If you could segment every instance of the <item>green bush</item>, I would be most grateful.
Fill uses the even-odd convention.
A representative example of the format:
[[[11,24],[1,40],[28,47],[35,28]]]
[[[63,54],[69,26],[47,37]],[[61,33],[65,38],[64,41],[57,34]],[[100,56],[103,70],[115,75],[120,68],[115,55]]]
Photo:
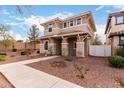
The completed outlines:
[[[21,55],[30,55],[32,53],[29,51],[23,51],[22,50]]]
[[[124,48],[118,48],[116,51],[115,55],[121,56],[124,57]]]
[[[4,55],[0,55],[0,61],[5,61],[6,60],[6,56]]]
[[[119,68],[124,68],[124,58],[120,56],[110,56],[112,57],[108,57],[108,60],[111,65],[111,66]]]

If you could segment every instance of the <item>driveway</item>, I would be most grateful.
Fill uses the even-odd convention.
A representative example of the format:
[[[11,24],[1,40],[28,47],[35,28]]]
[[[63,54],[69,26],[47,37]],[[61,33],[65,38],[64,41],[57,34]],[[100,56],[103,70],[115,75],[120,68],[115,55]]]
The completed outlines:
[[[50,59],[56,58],[58,56],[53,56],[49,57],[46,57],[35,59],[28,60],[22,61],[15,63],[6,64],[4,65],[0,65],[0,71],[13,85],[17,88],[61,88],[59,87],[65,88],[69,88],[70,86],[70,88],[74,87],[76,88],[80,87],[80,86],[67,81],[62,79],[46,73],[35,69],[27,66],[25,64],[33,63],[36,62],[45,60]]]

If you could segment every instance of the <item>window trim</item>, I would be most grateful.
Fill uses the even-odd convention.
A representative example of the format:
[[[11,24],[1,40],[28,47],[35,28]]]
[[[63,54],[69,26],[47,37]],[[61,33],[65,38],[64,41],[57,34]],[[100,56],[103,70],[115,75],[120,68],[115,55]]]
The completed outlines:
[[[67,27],[67,23],[65,21],[63,24],[63,28],[68,28]],[[66,23],[66,27],[65,26]]]
[[[114,24],[119,25],[124,24],[124,16],[123,15],[121,16],[116,16],[116,23]],[[117,23],[117,18],[119,17],[123,17],[123,22],[121,23]]]
[[[48,24],[48,32],[51,32],[53,31],[53,24]],[[49,31],[50,27],[52,30],[50,31]]]
[[[80,25],[82,24],[82,18],[78,18],[76,20],[76,25]],[[78,20],[80,19],[81,23],[79,24],[78,24]]]
[[[119,45],[123,45],[124,47],[124,43],[121,42],[124,42],[124,40],[121,40],[121,37],[123,37],[124,39],[124,36],[120,36],[119,37]]]
[[[70,22],[69,20],[69,27],[71,27],[75,26],[74,25],[74,20],[71,20]],[[71,26],[71,21],[72,21],[73,25],[73,26]]]

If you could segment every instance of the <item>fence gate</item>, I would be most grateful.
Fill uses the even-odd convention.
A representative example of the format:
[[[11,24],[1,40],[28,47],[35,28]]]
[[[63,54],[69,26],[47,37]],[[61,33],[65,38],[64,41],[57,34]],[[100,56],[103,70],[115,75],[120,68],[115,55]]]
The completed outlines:
[[[104,57],[111,56],[111,45],[90,45],[89,48],[89,55],[94,56],[99,56]]]

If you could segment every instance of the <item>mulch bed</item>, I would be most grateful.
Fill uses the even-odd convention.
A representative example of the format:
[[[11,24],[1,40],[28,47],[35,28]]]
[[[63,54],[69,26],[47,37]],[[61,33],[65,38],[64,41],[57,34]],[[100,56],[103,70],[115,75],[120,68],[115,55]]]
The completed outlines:
[[[0,88],[14,88],[14,86],[6,79],[2,73],[0,73]]]
[[[116,87],[114,88],[122,87],[119,82],[116,81],[116,78],[120,78],[124,80],[124,69],[122,68],[123,69],[114,68],[108,65],[107,58],[88,57],[82,58],[73,58],[73,60],[72,61],[68,61],[66,60],[62,57],[58,57],[53,59],[42,61],[34,63],[28,64],[27,65],[38,70],[43,71],[45,72],[61,78],[69,81],[79,85],[83,87],[92,88],[100,88],[98,87],[107,88],[111,88]],[[87,73],[83,73],[84,77],[85,78],[79,78],[80,73],[74,66],[74,64],[77,64],[79,66],[83,66],[82,72],[83,71]],[[66,63],[66,67],[56,67],[55,63],[59,62],[63,62],[62,61]],[[51,64],[53,61],[54,63],[54,64],[52,67]]]

